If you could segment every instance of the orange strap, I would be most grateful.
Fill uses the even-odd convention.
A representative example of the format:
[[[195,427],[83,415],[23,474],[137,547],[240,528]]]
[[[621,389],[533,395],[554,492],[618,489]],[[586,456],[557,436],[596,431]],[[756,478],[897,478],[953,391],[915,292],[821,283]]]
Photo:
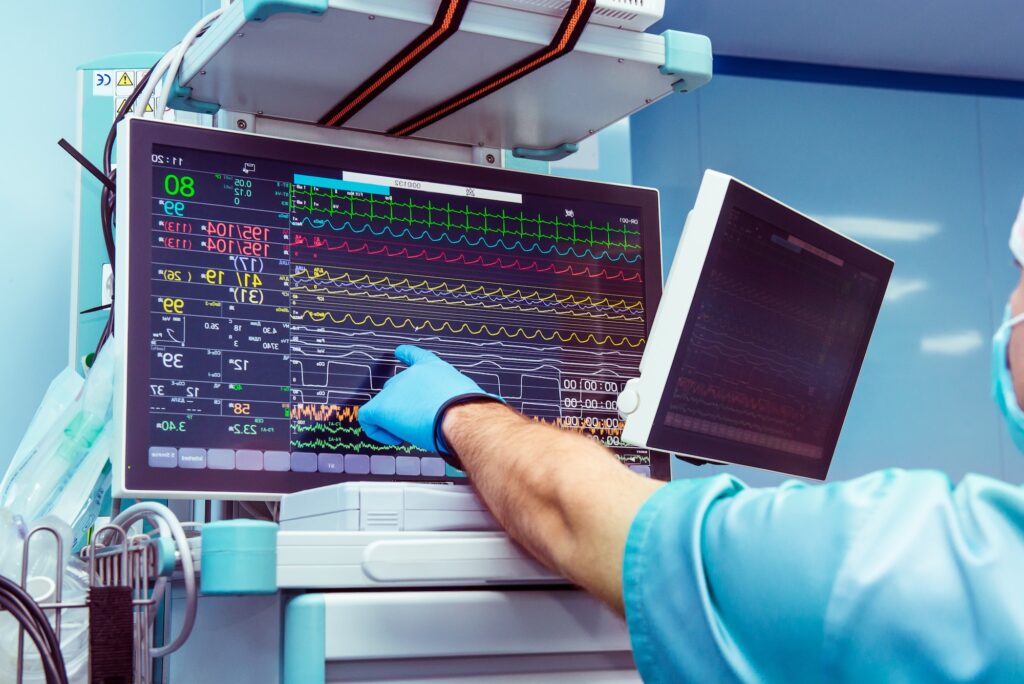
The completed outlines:
[[[493,76],[444,102],[390,129],[388,133],[395,136],[408,136],[504,87],[572,51],[586,26],[596,6],[596,0],[573,0],[554,38],[548,46]]]
[[[442,0],[432,25],[345,98],[338,103],[320,119],[319,125],[340,127],[443,43],[457,32],[470,0]]]

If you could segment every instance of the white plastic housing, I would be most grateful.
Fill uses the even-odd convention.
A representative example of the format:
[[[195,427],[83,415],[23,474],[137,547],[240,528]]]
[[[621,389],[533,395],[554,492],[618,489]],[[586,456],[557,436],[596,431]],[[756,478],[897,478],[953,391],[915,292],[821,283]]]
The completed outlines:
[[[646,445],[649,437],[683,329],[688,316],[730,182],[733,178],[709,169],[705,174],[694,209],[688,215],[663,293],[662,303],[656,315],[640,365],[640,378],[629,381],[618,406],[626,420],[622,435],[623,443],[635,445]]]
[[[602,25],[636,31],[644,31],[663,17],[665,6],[665,0],[599,0],[590,22]],[[478,0],[479,2],[561,17],[571,4],[569,0]]]

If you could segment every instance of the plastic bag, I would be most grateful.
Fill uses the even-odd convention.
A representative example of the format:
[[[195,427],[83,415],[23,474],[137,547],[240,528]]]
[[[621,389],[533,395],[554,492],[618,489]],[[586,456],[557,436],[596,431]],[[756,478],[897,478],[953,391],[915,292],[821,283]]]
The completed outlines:
[[[61,371],[51,382],[25,433],[14,454],[2,481],[0,481],[0,491],[5,491],[13,474],[23,463],[32,449],[47,432],[51,431],[54,425],[80,393],[85,381],[76,371],[69,367]]]
[[[10,469],[0,496],[0,506],[20,515],[27,521],[33,521],[49,513],[93,448],[112,416],[113,375],[116,354],[108,344],[100,353],[80,391],[61,413],[41,435],[20,461]],[[56,406],[62,398],[48,396],[44,402]]]
[[[42,534],[33,537],[28,572],[28,591],[41,603],[53,601],[55,567],[63,573],[63,601],[77,603],[84,602],[88,583],[87,569],[70,552],[84,545],[88,530],[93,525],[101,502],[110,486],[110,458],[113,445],[110,423],[112,412],[113,378],[116,356],[113,344],[104,347],[85,380],[69,369],[56,376],[31,422],[0,487],[0,574],[20,581],[23,543],[33,520],[58,530],[63,542],[63,557],[58,559],[52,537]],[[62,612],[61,646],[71,682],[88,681],[88,610],[69,609]],[[18,628],[9,614],[0,613],[0,684],[16,673]],[[41,665],[32,648],[27,648],[24,670],[24,682],[45,682]]]
[[[89,530],[94,524],[105,496],[110,489],[112,472],[110,458],[112,454],[113,439],[111,424],[107,423],[91,448],[58,497],[54,500],[47,513],[69,523],[72,531],[71,547],[73,552],[77,552],[87,544]]]

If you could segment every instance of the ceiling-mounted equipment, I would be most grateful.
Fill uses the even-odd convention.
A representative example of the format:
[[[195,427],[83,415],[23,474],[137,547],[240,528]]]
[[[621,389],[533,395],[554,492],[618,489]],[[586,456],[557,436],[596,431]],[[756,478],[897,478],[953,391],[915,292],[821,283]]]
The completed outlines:
[[[213,113],[221,110],[265,120],[270,119],[458,145],[516,150],[521,156],[552,160],[571,153],[582,139],[675,92],[690,92],[711,80],[711,45],[707,37],[676,31],[655,35],[641,31],[662,15],[664,1],[627,0],[236,0],[188,52],[173,90],[171,107]]]

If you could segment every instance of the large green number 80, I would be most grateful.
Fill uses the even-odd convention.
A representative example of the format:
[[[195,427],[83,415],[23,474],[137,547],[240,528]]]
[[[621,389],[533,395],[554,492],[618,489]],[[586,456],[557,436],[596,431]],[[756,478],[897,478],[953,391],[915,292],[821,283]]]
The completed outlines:
[[[169,174],[165,177],[164,186],[166,194],[170,196],[180,196],[186,198],[194,197],[195,193],[195,182],[193,177],[189,176],[178,176],[173,174]]]

